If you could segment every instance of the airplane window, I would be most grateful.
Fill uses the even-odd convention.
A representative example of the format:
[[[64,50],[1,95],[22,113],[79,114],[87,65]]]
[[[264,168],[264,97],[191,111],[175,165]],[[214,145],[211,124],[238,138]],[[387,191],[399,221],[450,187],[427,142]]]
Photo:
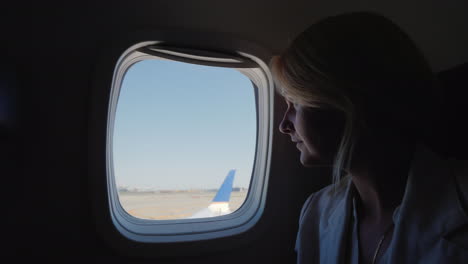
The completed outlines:
[[[262,216],[266,201],[270,157],[274,87],[270,72],[265,61],[254,54],[266,54],[248,43],[238,44],[253,52],[237,51],[224,51],[171,46],[157,41],[146,41],[134,45],[121,54],[114,69],[107,111],[106,142],[106,195],[100,208],[110,213],[110,218],[97,218],[111,220],[114,228],[129,240],[150,243],[195,241],[225,237],[245,232],[253,227]],[[98,179],[95,187],[101,186]]]
[[[135,218],[151,220],[166,220],[204,218],[230,214],[240,208],[247,196],[253,172],[257,141],[257,115],[255,87],[248,77],[236,69],[198,65],[162,59],[144,59],[129,66],[122,80],[116,106],[112,139],[113,174],[120,204],[127,213]]]

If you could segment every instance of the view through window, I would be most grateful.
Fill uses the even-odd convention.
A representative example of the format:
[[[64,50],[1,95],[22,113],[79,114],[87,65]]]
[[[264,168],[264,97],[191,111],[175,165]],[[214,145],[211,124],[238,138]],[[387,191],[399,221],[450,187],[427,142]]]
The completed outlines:
[[[191,64],[159,59],[151,59],[135,63],[126,72],[121,87],[115,115],[115,122],[113,138],[113,153],[114,175],[121,205],[131,215],[138,218],[160,220],[211,217],[231,213],[240,208],[248,193],[255,155],[257,127],[254,87],[248,78],[235,69],[195,65]]]

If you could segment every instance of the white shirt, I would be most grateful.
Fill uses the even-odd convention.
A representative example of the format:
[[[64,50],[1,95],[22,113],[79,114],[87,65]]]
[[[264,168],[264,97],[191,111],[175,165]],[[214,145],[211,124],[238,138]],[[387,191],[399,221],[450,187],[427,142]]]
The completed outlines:
[[[416,151],[412,162],[402,203],[395,211],[393,217],[395,225],[391,243],[378,263],[396,263],[400,264],[409,263],[468,263],[468,213],[465,206],[468,199],[468,161],[443,160],[427,148],[421,146]],[[337,186],[337,193],[333,195],[331,185],[311,195],[304,204],[299,223],[299,229],[296,243],[297,263],[348,263],[350,260],[346,253],[350,235],[350,224],[352,220],[352,196],[350,192],[351,181],[350,177],[346,177]],[[351,248],[351,261],[356,249],[357,245]]]

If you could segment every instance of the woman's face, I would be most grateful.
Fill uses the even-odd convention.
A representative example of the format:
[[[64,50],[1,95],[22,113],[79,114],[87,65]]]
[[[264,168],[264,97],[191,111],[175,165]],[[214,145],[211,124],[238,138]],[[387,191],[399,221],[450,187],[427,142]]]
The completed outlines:
[[[286,100],[287,108],[282,121],[281,121],[279,129],[283,134],[288,134],[296,145],[300,152],[300,160],[303,165],[307,167],[322,165],[332,165],[334,157],[337,151],[341,138],[344,125],[344,115],[336,111],[330,109],[306,107],[298,104],[294,104]]]

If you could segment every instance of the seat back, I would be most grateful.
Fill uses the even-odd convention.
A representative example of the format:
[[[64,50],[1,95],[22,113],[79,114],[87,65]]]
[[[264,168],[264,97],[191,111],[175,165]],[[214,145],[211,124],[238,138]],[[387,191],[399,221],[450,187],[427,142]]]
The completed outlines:
[[[441,154],[446,157],[450,157],[460,159],[468,159],[468,87],[468,63],[465,63],[444,71],[438,73],[438,77],[443,87],[443,91],[444,101],[442,111],[442,122],[439,129],[436,134],[438,138],[434,138],[434,141],[430,144]]]

